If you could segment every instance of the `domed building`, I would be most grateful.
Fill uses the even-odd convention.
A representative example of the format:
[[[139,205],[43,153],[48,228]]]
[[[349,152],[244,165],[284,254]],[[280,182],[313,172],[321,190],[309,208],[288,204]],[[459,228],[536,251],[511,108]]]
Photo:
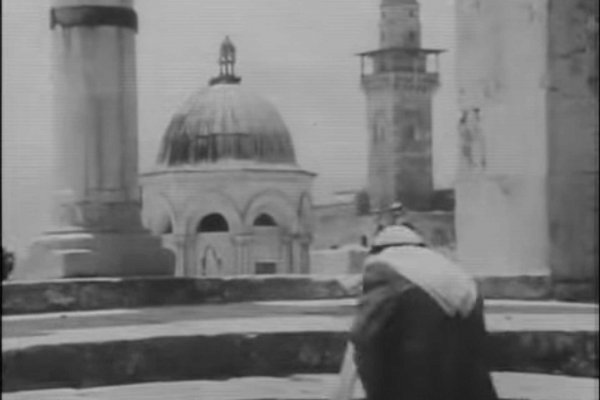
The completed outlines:
[[[235,48],[227,37],[221,48],[219,76],[211,80],[210,85],[194,93],[174,115],[164,135],[155,169],[141,176],[143,191],[143,218],[146,226],[155,234],[163,236],[164,245],[176,254],[176,276],[211,276],[245,274],[309,273],[309,246],[312,239],[312,205],[310,193],[314,174],[300,168],[297,163],[291,136],[281,116],[275,107],[262,97],[242,87],[240,78],[235,75]]]

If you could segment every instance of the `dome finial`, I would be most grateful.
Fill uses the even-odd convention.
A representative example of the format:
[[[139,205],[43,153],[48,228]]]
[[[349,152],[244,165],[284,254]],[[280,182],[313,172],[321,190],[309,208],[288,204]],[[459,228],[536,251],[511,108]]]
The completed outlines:
[[[211,79],[210,84],[212,85],[220,83],[239,83],[242,78],[235,76],[236,50],[235,46],[227,34],[221,45],[218,62],[219,68],[219,76]]]

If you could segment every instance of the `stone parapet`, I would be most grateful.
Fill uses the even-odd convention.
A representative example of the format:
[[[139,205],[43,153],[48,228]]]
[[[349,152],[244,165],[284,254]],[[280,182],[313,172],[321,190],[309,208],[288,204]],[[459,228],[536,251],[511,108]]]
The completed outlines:
[[[31,282],[2,282],[2,315],[70,311],[145,307],[273,300],[308,300],[353,298],[359,295],[361,287],[361,278],[359,274],[332,276],[281,275],[275,276],[245,276],[214,278],[188,278],[166,277],[66,279]],[[589,286],[558,284],[554,285],[547,276],[525,276],[477,277],[481,291],[486,299],[539,300],[556,299],[570,301],[595,301],[594,283],[590,282]]]
[[[384,73],[380,73],[364,75],[362,79],[363,90],[372,90],[393,88],[425,93],[429,93],[439,85],[439,77],[437,73],[425,73],[403,72],[388,72]]]
[[[3,315],[67,311],[109,309],[233,302],[275,300],[306,300],[352,298],[360,293],[360,274],[329,276],[284,275],[272,276],[247,276],[216,278],[187,278],[165,277],[72,279],[29,282],[3,282],[3,302],[2,309]],[[491,299],[543,300],[553,298],[553,287],[549,278],[544,276],[509,276],[505,277],[477,277],[484,297]],[[570,288],[563,285],[558,293],[566,300],[578,300],[590,294],[580,287]]]
[[[114,278],[82,279],[3,283],[3,315],[66,311],[144,307],[269,300],[301,300],[347,298],[357,296],[360,291],[360,275],[334,277],[278,276],[262,277],[194,278]]]

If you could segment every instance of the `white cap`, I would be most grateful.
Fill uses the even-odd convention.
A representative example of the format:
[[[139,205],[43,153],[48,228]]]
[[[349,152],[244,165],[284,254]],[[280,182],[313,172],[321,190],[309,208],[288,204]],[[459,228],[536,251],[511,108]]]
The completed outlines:
[[[378,234],[376,236],[373,241],[373,246],[377,247],[381,246],[402,245],[421,245],[425,244],[423,238],[411,229],[405,226],[390,226],[385,228]]]
[[[404,205],[399,201],[395,201],[397,202],[392,203],[390,207],[387,209],[390,211],[404,211],[405,209]]]

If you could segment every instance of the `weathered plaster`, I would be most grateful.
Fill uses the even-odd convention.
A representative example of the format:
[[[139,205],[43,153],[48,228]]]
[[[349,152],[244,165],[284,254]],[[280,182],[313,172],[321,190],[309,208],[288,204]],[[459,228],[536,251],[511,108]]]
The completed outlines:
[[[477,109],[479,119],[464,118],[459,122],[464,144],[463,160],[457,186],[457,236],[459,258],[474,272],[501,274],[551,274],[556,281],[581,282],[597,276],[598,254],[597,240],[598,158],[598,97],[591,85],[597,78],[597,29],[598,1],[521,0],[507,1],[481,0],[458,0],[457,67],[459,86],[459,101],[465,117]],[[477,135],[481,136],[479,164],[472,159]]]

